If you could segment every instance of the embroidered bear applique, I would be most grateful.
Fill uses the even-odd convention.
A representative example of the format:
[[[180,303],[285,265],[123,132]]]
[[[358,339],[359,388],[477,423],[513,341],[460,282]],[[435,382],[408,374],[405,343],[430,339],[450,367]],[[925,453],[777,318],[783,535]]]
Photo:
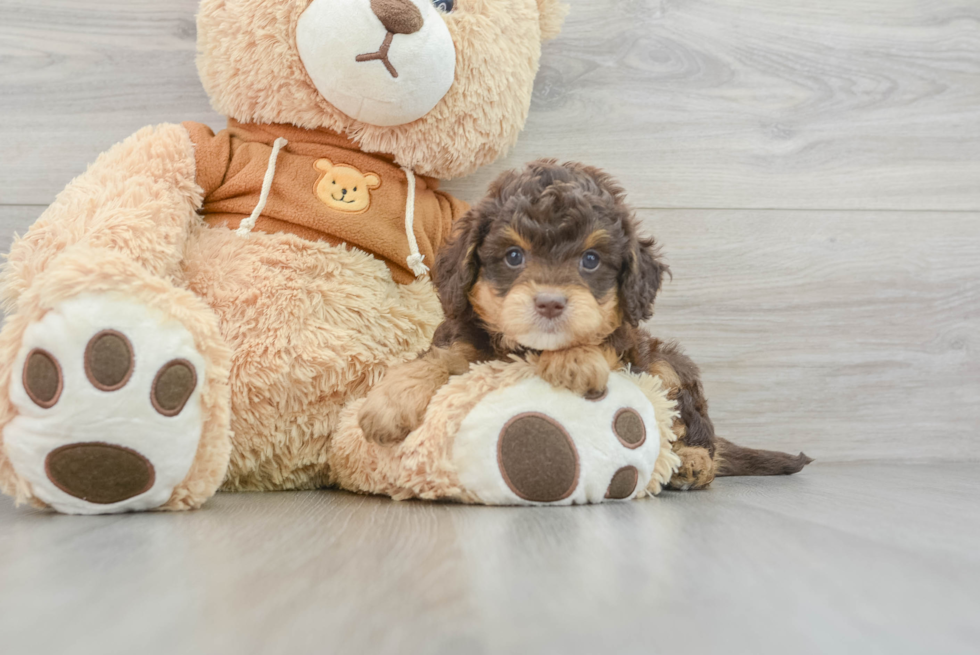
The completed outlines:
[[[363,173],[354,167],[345,165],[335,165],[328,159],[320,159],[315,162],[314,166],[321,174],[315,186],[315,192],[318,198],[329,207],[338,211],[353,213],[363,212],[369,208],[371,201],[371,191],[377,189],[381,186],[381,179],[376,173]]]

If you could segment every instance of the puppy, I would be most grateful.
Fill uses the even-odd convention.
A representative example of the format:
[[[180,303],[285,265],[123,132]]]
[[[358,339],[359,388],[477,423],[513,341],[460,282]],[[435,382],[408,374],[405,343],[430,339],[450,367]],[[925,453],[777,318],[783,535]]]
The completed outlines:
[[[466,373],[471,363],[520,356],[536,364],[538,374],[552,385],[590,398],[603,395],[610,371],[628,366],[660,377],[679,406],[680,416],[673,426],[678,438],[674,446],[683,463],[669,486],[678,489],[704,489],[716,476],[789,474],[802,470],[810,458],[743,448],[715,436],[697,366],[673,343],[657,340],[638,326],[652,316],[654,300],[669,269],[661,260],[654,239],[641,235],[622,188],[604,172],[587,165],[543,160],[529,164],[524,170],[505,173],[492,184],[488,195],[458,222],[452,240],[439,255],[433,275],[446,316],[435,335],[432,348],[413,361],[393,367],[369,395],[358,419],[367,438],[385,444],[400,442],[421,423],[431,396],[453,376]]]

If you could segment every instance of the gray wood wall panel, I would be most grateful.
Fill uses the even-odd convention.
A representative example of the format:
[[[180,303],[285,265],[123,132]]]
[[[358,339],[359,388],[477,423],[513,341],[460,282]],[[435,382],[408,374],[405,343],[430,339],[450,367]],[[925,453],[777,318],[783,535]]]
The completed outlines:
[[[980,229],[980,214],[950,213],[674,210],[640,212],[647,229],[659,238],[675,278],[666,285],[649,328],[657,335],[677,338],[702,368],[717,432],[742,444],[804,451],[823,460],[902,459],[980,459]]]
[[[468,198],[477,196],[487,180],[500,169],[538,156],[583,159],[616,169],[644,207],[980,209],[980,5],[970,0],[824,0],[820,2],[689,0],[572,0],[573,10],[563,36],[547,46],[527,133],[511,157],[452,187]],[[45,204],[98,153],[145,124],[196,119],[217,126],[223,121],[211,111],[194,72],[194,0],[0,0],[0,116],[0,136],[6,156],[0,162],[0,204]]]
[[[6,206],[0,205],[0,253],[8,254],[15,234],[23,235],[44,210],[45,206]]]

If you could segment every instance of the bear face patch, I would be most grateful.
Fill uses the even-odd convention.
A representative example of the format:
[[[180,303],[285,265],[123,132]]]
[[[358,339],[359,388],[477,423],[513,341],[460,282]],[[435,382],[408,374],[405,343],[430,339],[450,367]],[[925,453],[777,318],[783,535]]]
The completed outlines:
[[[345,165],[335,165],[328,159],[319,159],[313,165],[321,174],[315,186],[315,192],[318,198],[329,207],[338,211],[353,213],[363,212],[369,208],[371,201],[371,191],[381,186],[381,179],[376,173],[363,173],[354,167]]]

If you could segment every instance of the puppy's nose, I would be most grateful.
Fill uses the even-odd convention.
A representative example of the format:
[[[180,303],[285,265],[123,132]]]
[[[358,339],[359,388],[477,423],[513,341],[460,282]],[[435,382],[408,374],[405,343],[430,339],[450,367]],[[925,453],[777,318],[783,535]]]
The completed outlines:
[[[424,20],[420,11],[410,0],[371,0],[370,5],[373,12],[388,31],[393,34],[412,34],[421,30],[424,24]]]
[[[567,297],[555,294],[538,294],[535,298],[535,306],[538,314],[546,318],[552,319],[561,315],[567,304]]]

